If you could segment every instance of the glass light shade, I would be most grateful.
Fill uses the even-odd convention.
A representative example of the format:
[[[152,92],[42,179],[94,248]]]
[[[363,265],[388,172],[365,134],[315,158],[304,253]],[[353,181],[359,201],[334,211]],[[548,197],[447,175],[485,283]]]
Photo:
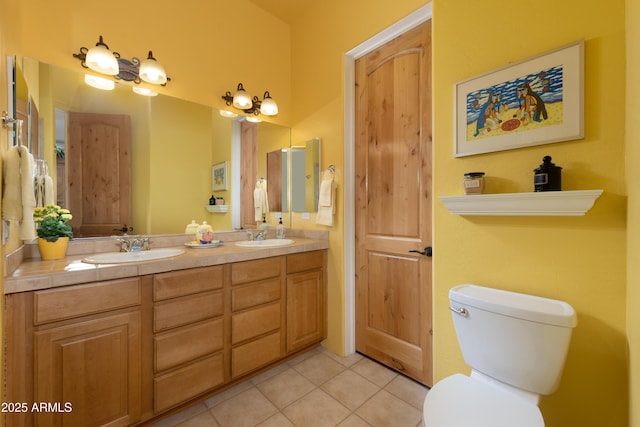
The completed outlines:
[[[221,116],[231,118],[237,117],[238,114],[227,110],[220,110],[219,113]]]
[[[85,59],[85,63],[89,68],[102,74],[115,75],[119,74],[119,67],[117,59],[108,49],[104,44],[99,44],[88,50]]]
[[[152,52],[150,51],[147,59],[143,60],[140,65],[139,71],[139,75],[141,79],[149,83],[156,84],[164,84],[167,82],[167,78],[166,73],[162,65],[159,64],[152,55]]]
[[[134,93],[145,96],[156,96],[159,94],[158,93],[152,90],[143,87],[134,86],[132,89]]]
[[[233,107],[240,109],[248,109],[252,107],[253,103],[251,95],[248,94],[240,84],[239,87],[233,98]]]
[[[269,116],[273,116],[278,114],[278,107],[275,101],[269,96],[268,96],[261,102],[260,112],[265,115]]]
[[[249,116],[245,119],[250,122],[257,123],[261,122],[262,120],[257,117],[253,116]]]
[[[85,74],[84,79],[85,83],[95,88],[103,90],[113,90],[115,87],[115,81],[88,74]]]

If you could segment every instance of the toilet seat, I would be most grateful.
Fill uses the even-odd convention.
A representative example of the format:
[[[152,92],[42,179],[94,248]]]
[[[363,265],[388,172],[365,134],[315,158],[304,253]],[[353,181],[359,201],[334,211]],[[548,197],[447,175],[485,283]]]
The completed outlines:
[[[537,406],[514,394],[498,387],[461,374],[455,374],[437,383],[426,395],[423,413],[425,427],[544,427],[544,422],[541,412]]]

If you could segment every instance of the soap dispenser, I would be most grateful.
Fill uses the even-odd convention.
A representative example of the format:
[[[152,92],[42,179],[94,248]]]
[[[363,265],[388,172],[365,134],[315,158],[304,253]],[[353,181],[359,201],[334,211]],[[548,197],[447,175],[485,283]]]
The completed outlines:
[[[260,225],[260,229],[262,230],[266,230],[268,229],[268,225],[266,221],[266,217],[263,217],[263,221]]]
[[[281,218],[280,217],[279,222],[276,227],[276,237],[279,239],[284,239],[285,237],[285,231],[284,226]]]

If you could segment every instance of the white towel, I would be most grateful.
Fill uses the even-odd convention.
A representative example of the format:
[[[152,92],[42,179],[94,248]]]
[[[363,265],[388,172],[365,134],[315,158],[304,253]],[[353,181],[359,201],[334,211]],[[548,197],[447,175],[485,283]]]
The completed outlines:
[[[2,203],[2,215],[4,220],[11,221],[20,221],[22,218],[22,201],[19,148],[16,145],[8,149],[7,154],[4,160],[4,185]]]
[[[259,188],[255,188],[254,193],[255,222],[261,222],[262,220],[264,211],[263,210],[265,198],[264,195],[265,193],[263,189]]]
[[[44,178],[44,205],[55,204],[54,201],[54,186],[52,177],[48,175],[45,175]]]
[[[333,178],[333,174],[325,173],[321,182],[320,187],[318,209],[316,217],[316,224],[329,226],[333,226],[335,211],[336,185]]]
[[[20,230],[20,240],[29,241],[36,238],[35,227],[35,223],[33,218],[33,214],[36,206],[36,201],[34,183],[34,158],[24,145],[21,149],[20,169],[21,181],[22,209],[22,222]]]

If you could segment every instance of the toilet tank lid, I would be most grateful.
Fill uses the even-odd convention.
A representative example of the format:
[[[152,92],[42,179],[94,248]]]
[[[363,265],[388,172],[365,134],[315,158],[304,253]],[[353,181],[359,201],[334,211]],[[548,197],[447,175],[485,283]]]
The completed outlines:
[[[464,284],[452,288],[449,293],[450,300],[459,304],[471,306],[479,309],[529,321],[565,327],[575,327],[577,323],[577,316],[572,306],[563,301],[480,286],[469,284]]]

